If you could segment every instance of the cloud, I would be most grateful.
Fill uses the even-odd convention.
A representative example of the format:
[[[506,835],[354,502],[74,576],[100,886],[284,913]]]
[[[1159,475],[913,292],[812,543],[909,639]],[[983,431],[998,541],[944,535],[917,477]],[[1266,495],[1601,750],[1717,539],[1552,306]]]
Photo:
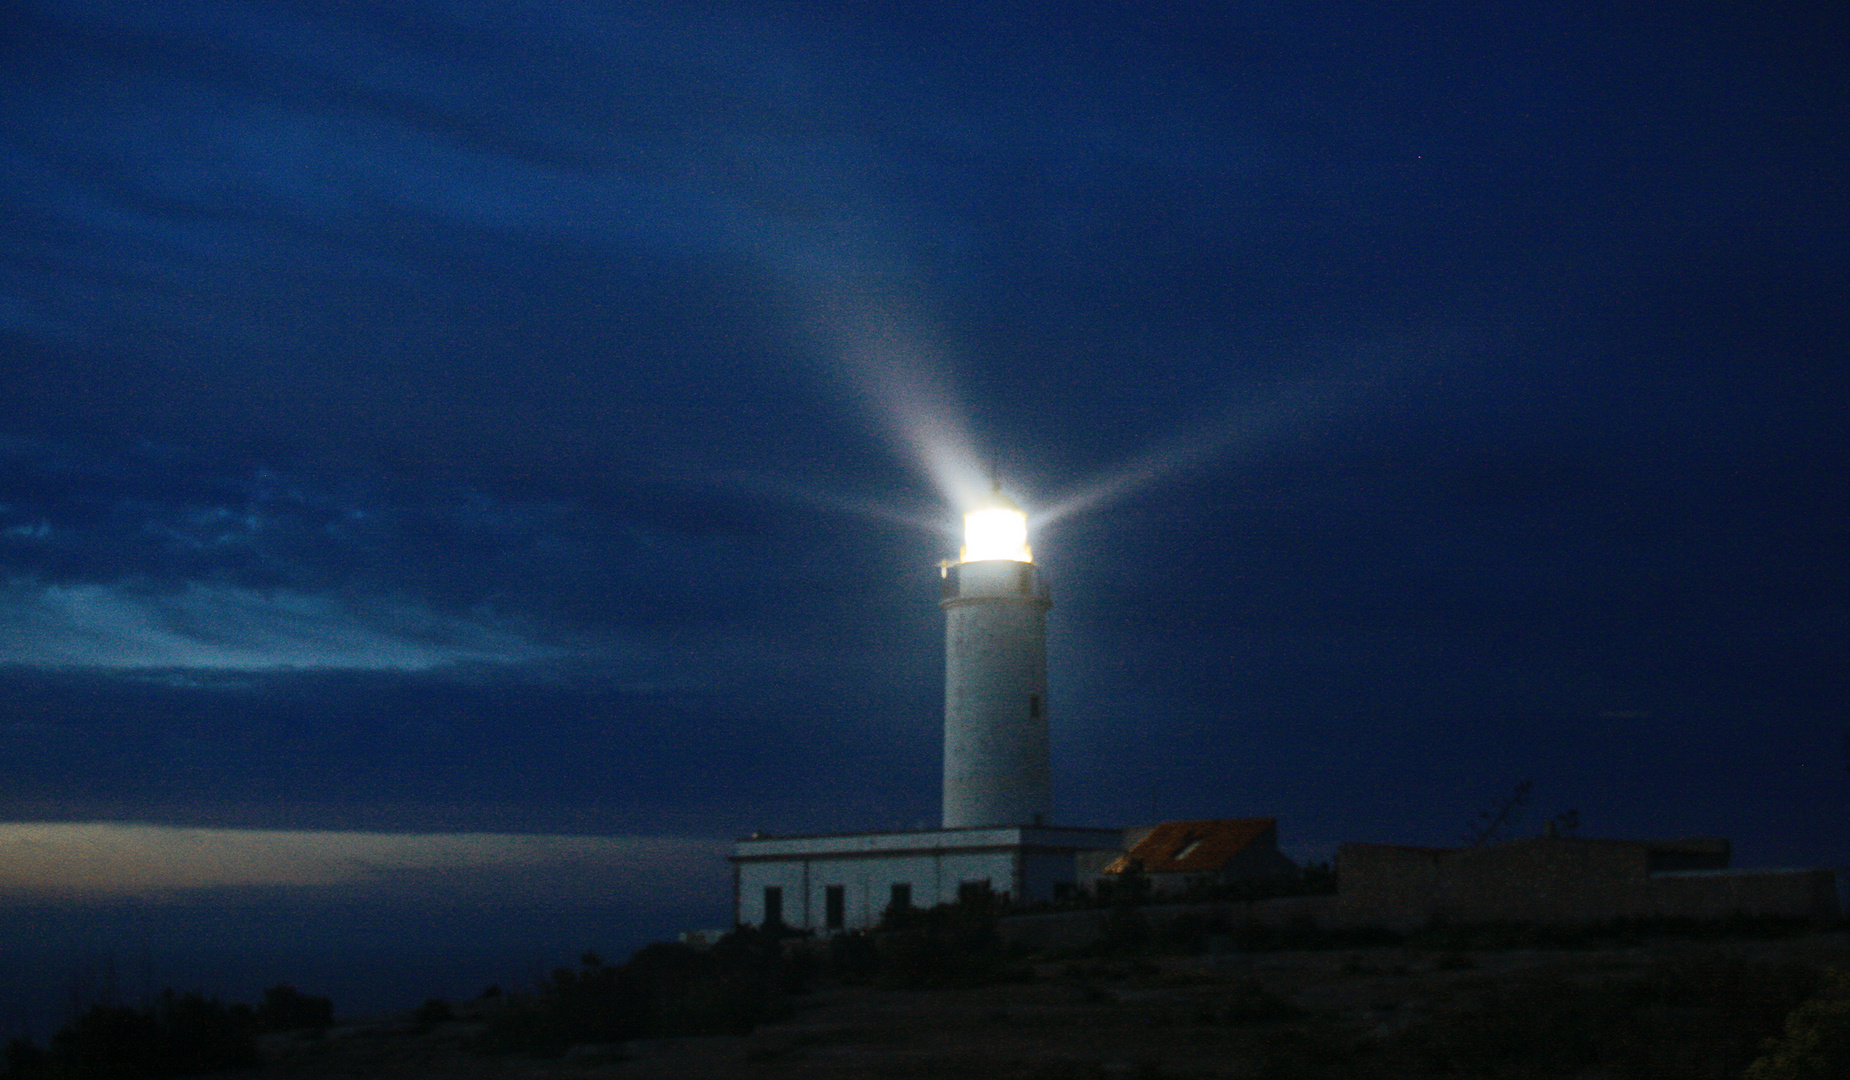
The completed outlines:
[[[133,670],[184,668],[223,671],[327,670],[418,671],[465,663],[519,663],[559,656],[560,652],[490,624],[441,615],[413,604],[373,605],[362,611],[327,597],[280,590],[262,592],[221,585],[193,584],[169,593],[140,592],[119,583],[44,584],[16,579],[0,590],[0,662],[40,667]]]
[[[252,887],[287,887],[376,896],[431,889],[456,902],[507,901],[609,902],[612,898],[667,900],[710,900],[711,879],[720,872],[725,845],[718,839],[662,836],[601,837],[483,833],[432,834],[182,828],[131,823],[0,823],[0,897],[78,899],[141,898],[183,899],[188,893]]]

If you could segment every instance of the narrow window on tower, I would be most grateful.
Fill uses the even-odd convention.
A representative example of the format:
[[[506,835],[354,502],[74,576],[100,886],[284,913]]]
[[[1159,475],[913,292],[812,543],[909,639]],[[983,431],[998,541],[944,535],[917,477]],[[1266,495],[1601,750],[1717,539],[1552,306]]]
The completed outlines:
[[[1031,694],[1029,697],[1029,713],[1031,719],[1039,719],[1041,715],[1041,700],[1039,694]]]
[[[826,928],[832,930],[842,929],[845,922],[845,886],[831,885],[825,888],[825,910]]]
[[[782,923],[782,890],[778,887],[766,887],[764,891],[763,918],[763,925],[778,925]]]
[[[891,887],[889,909],[902,911],[911,908],[912,900],[910,883],[893,883]]]

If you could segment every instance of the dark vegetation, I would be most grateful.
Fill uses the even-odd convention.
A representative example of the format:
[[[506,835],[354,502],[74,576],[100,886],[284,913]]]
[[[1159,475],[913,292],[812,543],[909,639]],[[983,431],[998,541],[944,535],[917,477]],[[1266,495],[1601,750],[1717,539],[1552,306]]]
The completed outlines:
[[[1850,973],[1789,960],[1756,960],[1724,947],[1813,929],[1777,920],[1637,921],[1576,928],[1518,926],[1436,927],[1411,935],[1226,924],[1223,917],[1152,907],[1146,890],[1115,895],[1103,941],[1057,955],[1030,955],[997,932],[1007,901],[981,892],[932,910],[893,908],[875,931],[820,938],[789,930],[740,928],[705,950],[677,944],[652,944],[615,966],[588,952],[523,993],[490,992],[463,1008],[433,998],[410,1014],[413,1032],[447,1026],[487,1054],[560,1055],[570,1048],[647,1038],[745,1033],[802,1009],[812,990],[832,986],[832,1001],[851,988],[945,992],[919,1000],[924,1010],[1005,984],[1013,995],[1039,991],[1068,1002],[1074,1031],[1121,1031],[1167,1045],[1225,1047],[1227,1068],[1274,1077],[1604,1077],[1805,1080],[1850,1077]],[[258,1034],[328,1027],[332,1002],[278,985],[255,1007],[169,992],[144,1006],[92,1005],[43,1048],[18,1039],[6,1050],[8,1080],[127,1080],[256,1067]],[[1311,953],[1344,950],[1343,958],[1291,961],[1279,977],[1236,957],[1242,952]],[[1654,949],[1617,968],[1605,958],[1636,945]],[[1232,966],[1177,958],[1226,956]],[[1508,949],[1531,958],[1512,968]],[[1574,950],[1602,950],[1585,961]],[[1541,950],[1562,958],[1536,962]]]
[[[1072,987],[1081,993],[1077,1025],[1172,1034],[1192,1044],[1215,1037],[1263,1076],[1538,1078],[1577,1075],[1631,1078],[1801,1080],[1850,1077],[1850,976],[1801,963],[1758,961],[1703,947],[1705,941],[1784,933],[1791,928],[1748,922],[1710,925],[1631,924],[1578,931],[1509,927],[1438,930],[1384,942],[1299,930],[1235,933],[1213,945],[1227,952],[1291,941],[1297,947],[1356,950],[1336,967],[1339,985],[1366,987],[1376,1003],[1358,1013],[1299,1005],[1291,989],[1248,974],[1177,966],[1171,956],[1188,951],[1189,941],[1163,932],[1105,942],[1059,959],[1026,956],[995,933],[1001,905],[987,898],[925,911],[892,910],[878,931],[819,940],[798,934],[740,930],[706,953],[679,946],[652,946],[619,968],[586,957],[578,971],[560,971],[532,997],[516,997],[489,1026],[485,1044],[504,1051],[558,1052],[573,1044],[672,1034],[738,1033],[796,1010],[812,985],[962,992],[1008,982]],[[1671,957],[1615,974],[1575,967],[1570,952],[1633,941],[1675,945]],[[1558,949],[1565,962],[1512,974],[1487,974],[1481,966],[1509,947]],[[1378,956],[1400,959],[1374,967]]]
[[[959,903],[927,910],[891,909],[877,934],[839,934],[824,941],[790,930],[738,928],[704,951],[680,944],[654,944],[639,951],[626,963],[612,967],[590,952],[583,955],[577,969],[559,968],[530,995],[508,995],[489,1016],[480,1047],[488,1052],[557,1054],[574,1045],[618,1042],[633,1038],[746,1033],[758,1025],[790,1014],[798,998],[820,980],[890,989],[940,989],[968,987],[1031,977],[1031,972],[998,938],[995,927],[1005,902],[990,893],[976,892]]]
[[[1745,1080],[1826,1080],[1850,1076],[1850,971],[1833,970],[1827,972],[1818,993],[1787,1015],[1781,1033],[1762,1044],[1763,1053],[1745,1071]]]
[[[1411,1025],[1391,1037],[1356,1046],[1357,1062],[1378,1065],[1389,1074],[1552,1077],[1590,1073],[1642,1078],[1739,1077],[1787,1016],[1819,988],[1820,972],[1805,966],[1755,963],[1735,957],[1700,957],[1658,964],[1649,974],[1583,981],[1556,975],[1489,991],[1453,1014]]]
[[[652,944],[621,965],[608,965],[593,953],[584,953],[578,969],[559,968],[530,995],[503,995],[500,1006],[491,1012],[480,1046],[487,1051],[557,1054],[574,1045],[618,1042],[634,1038],[747,1032],[759,1024],[787,1014],[792,996],[802,992],[817,965],[809,954],[785,947],[787,934],[740,928],[704,951],[681,944]]]
[[[1749,939],[1772,940],[1796,937],[1819,929],[1811,920],[1770,916],[1701,920],[1682,918],[1627,918],[1582,925],[1500,924],[1436,925],[1403,934],[1381,927],[1321,928],[1308,919],[1276,925],[1232,919],[1223,914],[1175,910],[1129,908],[1108,918],[1106,939],[1097,947],[1110,951],[1150,951],[1169,956],[1219,952],[1325,951],[1391,946],[1451,953],[1521,949],[1567,951],[1630,948],[1669,941],[1696,943]]]
[[[1739,1077],[1754,1062],[1750,1080],[1850,1076],[1850,978],[1801,964],[1760,962],[1701,949],[1704,942],[1789,936],[1816,928],[1783,920],[1629,921],[1593,927],[1438,927],[1406,936],[1380,931],[1323,931],[1311,926],[1228,925],[1182,913],[1150,920],[1146,892],[1121,891],[1113,900],[1103,941],[1060,957],[1030,956],[996,932],[1006,902],[980,893],[932,910],[891,909],[876,930],[819,940],[799,933],[740,929],[704,953],[684,946],[652,945],[618,968],[587,955],[578,971],[559,970],[534,995],[514,998],[489,1022],[486,1049],[556,1053],[571,1045],[652,1036],[742,1032],[795,1011],[812,985],[859,985],[877,989],[958,991],[1011,982],[1062,982],[1137,1025],[1249,1034],[1261,1075],[1535,1077],[1585,1074],[1621,1077]],[[1443,973],[1470,987],[1436,1006],[1409,984],[1411,1011],[1389,1025],[1308,1009],[1252,976],[1198,976],[1201,985],[1164,1006],[1138,1006],[1145,985],[1159,995],[1179,985],[1171,957],[1276,950],[1385,950],[1423,957],[1416,972],[1403,963],[1381,970],[1351,956],[1337,970],[1350,980],[1411,979]],[[1565,974],[1557,968],[1517,979],[1483,974],[1478,957],[1506,950],[1606,950],[1670,942],[1693,952],[1625,975]]]
[[[264,1032],[299,1030],[323,1031],[333,1022],[331,999],[306,995],[283,983],[268,990],[260,1005],[230,1004],[196,993],[178,994],[168,989],[149,1004],[137,1006],[101,1002],[93,1004],[54,1035],[45,1049],[26,1039],[14,1039],[6,1049],[7,1076],[24,1080],[78,1080],[181,1076],[250,1067],[260,1064],[255,1037]]]

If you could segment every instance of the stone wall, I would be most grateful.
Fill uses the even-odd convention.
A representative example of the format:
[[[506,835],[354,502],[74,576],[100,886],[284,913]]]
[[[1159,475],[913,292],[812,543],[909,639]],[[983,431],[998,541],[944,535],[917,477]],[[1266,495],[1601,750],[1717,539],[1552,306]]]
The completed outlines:
[[[1804,917],[1825,923],[1841,916],[1836,872],[1826,869],[1796,870],[1732,871],[1721,872],[1695,871],[1655,874],[1652,883],[1659,912],[1665,916],[1698,919],[1722,917],[1727,915]]]
[[[1450,850],[1346,843],[1338,851],[1339,902],[1333,915],[1337,925],[1380,925],[1405,931],[1434,923],[1592,923],[1624,918],[1678,917],[1704,919],[1765,915],[1826,920],[1839,916],[1832,870],[1767,871],[1727,871],[1728,846],[1723,840],[1638,841],[1537,837],[1500,844]]]
[[[1327,929],[1376,926],[1406,932],[1437,924],[1505,923],[1571,925],[1635,918],[1723,919],[1736,916],[1797,918],[1829,923],[1841,915],[1834,870],[1725,870],[1730,851],[1725,840],[1639,841],[1538,837],[1481,847],[1449,849],[1363,844],[1343,844],[1337,855],[1338,894],[1187,905],[1152,905],[1140,909],[1154,932],[1182,915],[1235,927],[1251,923],[1277,927],[1308,923]],[[1000,925],[1005,940],[1042,948],[1074,948],[1102,938],[1109,911],[1093,910],[1008,917]]]
[[[1322,927],[1332,925],[1337,896],[1318,895],[1192,904],[1156,904],[1137,908],[1154,934],[1160,936],[1167,924],[1181,917],[1231,927],[1253,924],[1279,928],[1302,924]],[[1007,943],[1045,949],[1080,948],[1102,939],[1111,911],[1102,909],[1008,916],[998,921],[998,933]]]

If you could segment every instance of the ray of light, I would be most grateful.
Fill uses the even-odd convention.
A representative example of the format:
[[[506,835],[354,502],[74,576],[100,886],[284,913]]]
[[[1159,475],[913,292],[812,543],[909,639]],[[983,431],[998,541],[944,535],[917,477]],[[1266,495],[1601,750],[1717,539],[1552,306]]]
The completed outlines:
[[[849,381],[873,407],[877,415],[949,503],[961,509],[972,507],[990,487],[987,471],[963,420],[964,410],[948,391],[940,358],[924,343],[928,338],[916,321],[891,308],[858,304],[831,319],[838,356]]]
[[[893,502],[863,495],[833,492],[809,483],[766,475],[734,472],[726,475],[725,480],[741,489],[789,502],[813,507],[840,514],[899,525],[928,532],[936,532],[954,539],[959,533],[946,518],[927,509],[905,507]]]
[[[854,251],[882,250],[876,246],[835,243],[814,246],[761,238],[757,249],[792,290],[813,347],[832,362],[838,376],[857,393],[881,426],[931,481],[960,519],[988,493],[994,476],[964,420],[967,411],[950,390],[949,364],[935,343],[946,339],[905,300],[908,290],[896,284],[903,276],[875,259],[855,256]],[[1260,397],[1241,396],[1204,422],[1164,439],[1032,512],[1030,525],[1037,529],[1104,508],[1153,485],[1232,452],[1248,452],[1307,433],[1375,400],[1383,389],[1405,381],[1412,370],[1388,349],[1347,347],[1342,359],[1323,362],[1313,374],[1279,385]],[[914,518],[831,495],[808,501],[920,525]],[[933,522],[932,531],[958,533]]]
[[[1031,524],[1036,530],[1082,514],[1096,512],[1166,479],[1234,452],[1250,454],[1290,437],[1301,437],[1365,406],[1391,384],[1399,364],[1372,356],[1326,366],[1316,374],[1286,383],[1259,397],[1243,396],[1195,427],[1159,441],[1124,462],[1063,493],[1031,516]]]

